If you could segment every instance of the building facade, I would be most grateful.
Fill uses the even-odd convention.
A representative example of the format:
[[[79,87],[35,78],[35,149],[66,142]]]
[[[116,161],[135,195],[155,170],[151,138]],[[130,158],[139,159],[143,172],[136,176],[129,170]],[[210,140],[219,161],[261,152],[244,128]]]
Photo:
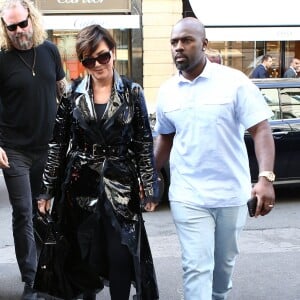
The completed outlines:
[[[132,1],[128,0],[116,0],[112,1],[106,0],[35,0],[35,3],[43,14],[45,27],[47,30],[49,38],[57,45],[61,55],[67,79],[71,80],[84,75],[84,69],[77,59],[75,48],[75,41],[77,32],[84,27],[93,24],[99,24],[106,28],[111,32],[117,43],[117,56],[116,67],[121,74],[127,75],[133,77],[137,82],[142,82],[142,40],[141,17],[141,0]]]
[[[144,63],[143,70],[144,88],[150,112],[155,109],[155,101],[159,85],[176,71],[170,55],[170,35],[172,26],[182,17],[193,16],[198,18],[205,24],[207,37],[209,41],[209,48],[221,52],[223,64],[240,70],[249,76],[264,54],[270,54],[273,58],[273,66],[269,73],[269,77],[282,77],[289,64],[290,59],[294,57],[300,58],[300,25],[298,14],[292,12],[298,10],[299,4],[297,0],[285,0],[284,7],[287,13],[283,13],[283,6],[275,5],[273,0],[266,0],[262,2],[258,0],[245,1],[239,6],[235,0],[216,0],[212,2],[199,0],[143,0],[142,13],[143,13],[142,24],[144,38],[143,43]]]
[[[213,4],[205,1],[193,0],[183,0],[183,8],[184,16],[196,16],[205,24],[209,47],[220,51],[224,64],[240,70],[249,76],[255,66],[259,63],[262,56],[266,54],[272,55],[273,59],[273,66],[269,73],[269,77],[282,77],[286,69],[289,65],[291,58],[295,57],[300,58],[300,25],[298,15],[292,11],[300,8],[298,0],[286,0],[283,6],[274,5],[274,1],[270,0],[262,1],[258,0],[244,1],[242,5],[237,5],[236,0],[226,0],[228,1],[215,0]]]
[[[282,13],[282,5],[274,5],[274,1],[266,0],[262,2],[258,0],[247,1],[237,6],[235,0],[216,0],[212,2],[199,0],[52,0],[35,0],[36,5],[40,8],[44,16],[44,21],[50,40],[56,43],[61,54],[68,81],[84,75],[84,69],[77,60],[75,49],[75,40],[77,32],[82,28],[91,24],[99,24],[110,30],[117,42],[117,57],[116,68],[121,74],[128,75],[143,86],[149,112],[153,112],[155,108],[158,89],[161,83],[177,72],[170,53],[170,35],[172,27],[177,21],[186,16],[195,16],[205,23],[209,47],[220,52],[222,56],[222,63],[226,65],[240,70],[249,76],[263,54],[271,54],[274,59],[273,69],[269,73],[270,77],[281,77],[289,64],[289,60],[293,57],[300,57],[300,26],[297,12],[299,5],[297,0],[285,0],[286,13]]]

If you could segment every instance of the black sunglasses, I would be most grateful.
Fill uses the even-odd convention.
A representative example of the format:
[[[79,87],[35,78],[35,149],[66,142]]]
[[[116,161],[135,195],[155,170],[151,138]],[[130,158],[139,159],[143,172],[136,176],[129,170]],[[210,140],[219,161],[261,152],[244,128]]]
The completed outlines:
[[[87,68],[91,68],[95,67],[96,61],[100,64],[106,64],[110,61],[112,52],[110,51],[103,53],[94,58],[92,57],[88,57],[81,60],[82,65]]]
[[[6,25],[4,21],[3,21],[6,27],[9,31],[14,31],[18,28],[16,27],[25,28],[28,26],[28,20],[29,16],[27,16],[27,19],[15,24],[7,25]]]

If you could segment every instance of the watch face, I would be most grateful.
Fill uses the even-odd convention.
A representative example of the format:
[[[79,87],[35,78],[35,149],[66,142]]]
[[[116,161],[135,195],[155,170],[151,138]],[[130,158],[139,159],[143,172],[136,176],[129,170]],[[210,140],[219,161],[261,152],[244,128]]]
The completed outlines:
[[[270,173],[268,177],[268,178],[270,181],[274,181],[275,179],[275,174],[271,173]]]
[[[258,175],[261,176],[265,177],[268,181],[272,182],[275,181],[275,175],[274,173],[270,171],[271,172],[265,171],[262,172]]]

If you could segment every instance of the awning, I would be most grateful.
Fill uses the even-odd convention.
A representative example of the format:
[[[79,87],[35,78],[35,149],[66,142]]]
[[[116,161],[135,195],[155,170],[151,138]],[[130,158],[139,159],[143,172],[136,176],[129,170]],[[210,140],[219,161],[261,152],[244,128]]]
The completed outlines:
[[[209,41],[279,41],[300,40],[300,26],[298,27],[241,27],[237,28],[233,27],[215,27],[217,28],[206,27],[206,35]]]
[[[232,26],[239,27],[248,27],[281,26],[299,26],[299,0],[284,0],[284,2],[279,4],[275,4],[274,0],[253,0],[249,1],[223,0],[206,1],[196,0],[189,0],[193,11],[199,20],[201,20],[205,26],[226,27]],[[285,9],[288,8],[288,13]]]
[[[207,30],[207,36],[209,40],[216,41],[277,41],[300,40],[300,35],[299,12],[299,0],[285,0],[283,5],[274,5],[274,0],[253,0],[249,1],[223,0],[213,0],[213,6],[211,1],[189,0],[193,11],[199,20],[203,22]],[[289,13],[283,12],[283,6],[290,9]]]
[[[65,16],[59,15],[52,15],[50,16],[46,15],[43,16],[45,28],[48,30],[78,30],[90,25],[94,24],[98,24],[108,29],[115,29],[140,28],[140,15],[73,15]]]

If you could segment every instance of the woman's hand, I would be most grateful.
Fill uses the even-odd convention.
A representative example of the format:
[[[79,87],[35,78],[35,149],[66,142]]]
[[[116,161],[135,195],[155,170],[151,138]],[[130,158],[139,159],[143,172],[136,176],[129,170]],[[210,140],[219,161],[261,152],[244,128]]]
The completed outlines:
[[[156,208],[158,205],[158,203],[152,202],[150,201],[144,204],[144,210],[149,212],[153,212]],[[143,203],[145,196],[144,190],[142,184],[140,184],[140,198]]]
[[[144,209],[148,212],[153,212],[156,208],[158,205],[158,203],[150,202],[149,202],[144,205]]]
[[[39,199],[37,203],[38,209],[40,213],[45,214],[49,212],[51,207],[51,199],[47,200],[43,199]]]

